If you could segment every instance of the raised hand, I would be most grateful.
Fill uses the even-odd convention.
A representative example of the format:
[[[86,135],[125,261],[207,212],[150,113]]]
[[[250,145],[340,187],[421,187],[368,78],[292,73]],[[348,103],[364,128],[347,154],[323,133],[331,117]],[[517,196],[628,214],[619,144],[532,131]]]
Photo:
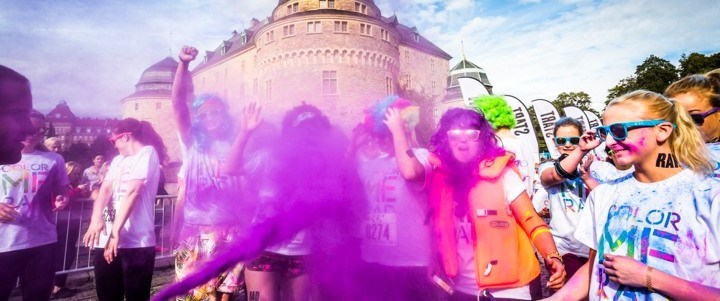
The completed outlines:
[[[599,146],[601,143],[600,139],[596,136],[596,129],[592,129],[587,131],[581,136],[579,147],[582,151],[587,152],[592,150]]]
[[[591,176],[590,172],[590,168],[595,158],[595,156],[591,153],[586,156],[584,160],[579,166],[579,170],[581,178],[583,178]]]
[[[183,46],[178,56],[181,62],[190,62],[192,61],[197,57],[198,53],[199,53],[197,49],[191,46]]]
[[[385,119],[383,122],[388,128],[393,135],[404,134],[405,122],[402,118],[399,110],[394,108],[388,108],[385,115]]]
[[[243,106],[242,113],[240,123],[241,131],[247,133],[251,132],[257,128],[262,121],[261,108],[258,104],[253,102],[247,106]]]

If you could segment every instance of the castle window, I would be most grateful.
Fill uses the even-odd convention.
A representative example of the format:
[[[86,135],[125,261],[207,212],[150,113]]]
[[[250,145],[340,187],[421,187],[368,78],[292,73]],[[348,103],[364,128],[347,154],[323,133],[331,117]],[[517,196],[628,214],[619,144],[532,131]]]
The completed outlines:
[[[274,31],[270,31],[266,33],[266,43],[270,43],[274,41]]]
[[[393,82],[391,77],[386,77],[386,92],[388,96],[393,95]]]
[[[299,10],[299,5],[298,3],[294,3],[292,4],[287,6],[287,14],[289,15],[295,13],[297,13]]]
[[[437,82],[433,81],[431,83],[431,92],[433,96],[437,95],[436,90],[436,83]]]
[[[287,25],[283,27],[283,35],[284,37],[293,36],[295,35],[295,25],[293,24],[289,25]]]
[[[361,23],[360,26],[360,33],[363,35],[371,36],[372,34],[372,26],[368,24]]]
[[[435,60],[431,59],[430,60],[430,68],[431,70],[435,70]]]
[[[420,40],[419,36],[420,37],[418,33],[414,33],[414,38],[416,42],[419,42]]]
[[[348,32],[348,22],[346,21],[335,21],[334,24],[334,31],[337,32]]]
[[[135,111],[139,111],[139,103],[135,103],[134,106]]]
[[[322,31],[321,21],[313,21],[307,23],[307,33],[321,33]]]
[[[405,80],[406,84],[405,87],[407,90],[411,90],[412,88],[411,75],[407,74],[406,76],[405,74]]]
[[[323,71],[323,91],[324,95],[337,95],[338,90],[337,87],[337,72],[335,71]]]
[[[245,60],[241,61],[241,73],[243,73],[244,75],[245,71],[245,61],[243,61]]]
[[[355,2],[355,12],[361,13],[363,14],[367,14],[367,6],[364,4],[357,2]]]
[[[221,55],[225,55],[227,50],[227,47],[226,46],[222,46],[221,49]]]
[[[390,40],[389,36],[389,32],[387,30],[383,29],[381,29],[381,39],[389,42]]]
[[[319,0],[320,8],[335,8],[335,1],[333,0]]]
[[[405,52],[405,59],[408,63],[410,60],[410,53],[407,49]]]

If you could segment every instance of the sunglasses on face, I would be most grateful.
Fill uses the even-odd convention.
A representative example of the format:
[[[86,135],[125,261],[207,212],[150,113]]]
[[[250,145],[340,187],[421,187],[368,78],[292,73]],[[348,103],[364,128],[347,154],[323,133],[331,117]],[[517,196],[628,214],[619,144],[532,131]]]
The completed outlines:
[[[455,129],[447,131],[447,134],[450,140],[455,141],[467,140],[468,141],[477,141],[479,138],[480,131],[475,129]]]
[[[555,141],[556,145],[560,146],[564,145],[569,142],[572,145],[579,145],[580,139],[580,137],[576,136],[572,136],[574,137],[555,137]]]
[[[124,135],[129,134],[131,134],[128,132],[122,132],[124,133],[120,133],[109,138],[109,141],[114,145],[116,142],[118,140],[124,136]]]
[[[704,123],[704,119],[720,110],[720,107],[715,107],[703,113],[696,113],[690,114],[690,116],[695,124],[701,127]]]
[[[608,135],[611,135],[614,140],[618,141],[622,141],[626,139],[629,131],[634,129],[646,127],[654,127],[667,121],[660,119],[656,119],[654,120],[649,120],[630,122],[625,122],[615,123],[610,125],[604,126],[600,126],[596,128],[596,135],[601,141],[605,141]]]

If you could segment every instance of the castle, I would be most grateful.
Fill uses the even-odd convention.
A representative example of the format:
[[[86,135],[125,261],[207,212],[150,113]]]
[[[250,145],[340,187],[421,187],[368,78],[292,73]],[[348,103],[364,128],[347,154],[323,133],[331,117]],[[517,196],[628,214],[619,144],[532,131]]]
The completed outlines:
[[[265,119],[277,124],[288,110],[304,102],[318,107],[329,117],[331,122],[348,131],[362,119],[363,109],[374,102],[404,91],[413,91],[430,99],[444,110],[448,107],[462,104],[457,81],[450,75],[449,62],[452,57],[420,34],[416,28],[401,24],[396,16],[384,17],[373,0],[279,0],[271,16],[262,20],[253,19],[248,29],[234,32],[215,49],[199,56],[200,63],[191,71],[196,94],[213,93],[226,99],[232,112],[239,112],[241,106],[257,101],[263,108]],[[123,99],[123,116],[147,120],[157,127],[168,145],[172,160],[178,159],[177,137],[169,120],[172,115],[169,94],[177,62],[170,57],[146,69],[136,87],[136,93]],[[435,117],[443,113],[435,110]]]

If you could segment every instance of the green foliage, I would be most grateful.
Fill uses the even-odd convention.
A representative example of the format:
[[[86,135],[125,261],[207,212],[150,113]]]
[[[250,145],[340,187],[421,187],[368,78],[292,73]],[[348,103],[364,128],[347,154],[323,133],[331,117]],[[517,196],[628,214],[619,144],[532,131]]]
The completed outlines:
[[[511,107],[507,103],[503,97],[495,95],[486,95],[473,99],[473,104],[477,110],[483,113],[483,114],[495,130],[502,128],[511,129],[515,127],[516,121]]]
[[[599,115],[597,111],[591,107],[592,102],[590,96],[585,92],[582,91],[578,92],[564,92],[560,93],[552,103],[554,107],[559,111],[557,112],[562,112],[564,107],[571,105],[575,106],[579,108],[584,111],[589,111]]]
[[[78,163],[84,166],[89,166],[91,163],[91,155],[89,151],[90,150],[89,146],[85,143],[81,142],[77,142],[70,145],[66,151],[62,153],[63,156],[66,162],[73,161]]]
[[[690,75],[697,74],[702,74],[720,67],[720,52],[710,55],[701,54],[694,52],[689,55],[682,54],[680,61],[680,76],[683,77]]]

